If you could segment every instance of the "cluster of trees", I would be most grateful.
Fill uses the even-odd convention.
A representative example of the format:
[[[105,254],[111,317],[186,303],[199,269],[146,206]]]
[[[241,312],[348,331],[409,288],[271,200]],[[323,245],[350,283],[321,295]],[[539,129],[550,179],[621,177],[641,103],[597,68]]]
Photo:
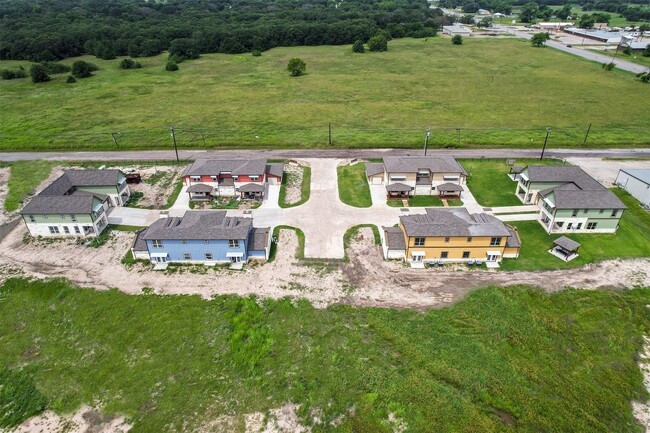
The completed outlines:
[[[351,44],[357,40],[367,40],[382,29],[393,37],[430,37],[444,20],[442,11],[430,9],[426,0],[356,0],[351,3],[327,0],[308,0],[289,2],[281,0],[272,0],[262,3],[252,0],[168,0],[164,2],[152,2],[144,0],[36,0],[29,2],[22,0],[3,0],[0,15],[0,59],[21,59],[39,62],[55,60],[89,53],[104,59],[111,59],[120,56],[140,57],[156,55],[167,49],[178,55],[177,61],[210,52],[241,53],[281,46],[337,44]]]
[[[138,62],[131,59],[124,59],[120,62],[119,67],[122,69],[138,69],[142,67],[142,65]]]
[[[495,13],[497,12],[509,15],[512,13],[512,1],[508,0],[441,0],[439,3],[440,7],[453,9],[459,7],[466,13],[476,13],[480,9],[485,9]]]

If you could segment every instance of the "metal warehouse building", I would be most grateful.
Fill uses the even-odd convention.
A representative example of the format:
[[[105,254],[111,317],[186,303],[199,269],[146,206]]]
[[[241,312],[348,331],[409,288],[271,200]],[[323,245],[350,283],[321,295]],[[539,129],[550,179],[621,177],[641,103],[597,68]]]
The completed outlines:
[[[616,184],[627,190],[630,194],[640,201],[643,207],[650,210],[650,169],[621,169],[618,174],[616,181]]]

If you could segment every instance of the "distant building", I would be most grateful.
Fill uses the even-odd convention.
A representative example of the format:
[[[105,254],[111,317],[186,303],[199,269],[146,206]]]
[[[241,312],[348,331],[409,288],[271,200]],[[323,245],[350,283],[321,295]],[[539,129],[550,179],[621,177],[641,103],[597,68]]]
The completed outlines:
[[[453,37],[454,36],[459,35],[464,37],[468,37],[471,36],[471,30],[463,26],[456,24],[449,26],[443,26],[443,34],[446,34]]]
[[[490,11],[485,9],[479,9],[478,12],[479,15],[487,16],[490,15]]]
[[[549,30],[556,29],[562,29],[574,26],[574,23],[568,22],[539,22],[531,27]]]
[[[621,169],[619,172],[616,180],[616,184],[623,188],[638,200],[639,200],[643,207],[650,210],[650,169]]]
[[[613,44],[620,44],[624,37],[628,37],[629,35],[625,33],[617,32],[610,32],[599,30],[590,30],[574,27],[563,28],[564,32],[588,39],[594,40],[599,42]]]
[[[618,47],[622,49],[629,48],[634,52],[640,52],[645,50],[648,45],[650,45],[650,41],[644,41],[640,42],[623,39],[619,45],[620,46]]]

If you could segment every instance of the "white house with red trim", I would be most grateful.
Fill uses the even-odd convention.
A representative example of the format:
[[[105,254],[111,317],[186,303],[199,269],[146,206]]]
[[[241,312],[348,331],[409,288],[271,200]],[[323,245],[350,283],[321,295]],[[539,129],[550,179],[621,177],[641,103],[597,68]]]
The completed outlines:
[[[190,200],[208,200],[212,197],[219,196],[233,196],[240,195],[244,199],[264,198],[267,185],[280,184],[282,180],[284,165],[280,163],[268,163],[266,159],[225,159],[221,160],[205,159],[196,161],[185,169],[182,174],[183,183],[188,187],[187,191],[190,195]]]

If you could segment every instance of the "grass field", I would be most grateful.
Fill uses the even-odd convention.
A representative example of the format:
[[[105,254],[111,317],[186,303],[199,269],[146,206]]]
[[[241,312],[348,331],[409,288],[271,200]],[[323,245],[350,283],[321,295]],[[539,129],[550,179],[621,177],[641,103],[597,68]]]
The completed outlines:
[[[56,163],[51,161],[25,161],[12,163],[10,167],[10,177],[7,184],[8,192],[5,201],[4,206],[7,211],[14,211],[21,207],[21,200],[23,196],[31,192],[43,181],[47,179]]]
[[[479,204],[485,207],[506,206],[519,206],[524,204],[515,196],[516,183],[507,176],[510,168],[505,159],[501,160],[487,159],[460,159],[459,161],[468,174],[467,181],[467,185]],[[554,159],[545,159],[541,161],[537,160],[517,159],[514,164],[519,166],[534,165],[547,165],[562,164],[565,162]]]
[[[555,129],[548,146],[580,146],[587,126],[593,122],[589,146],[637,146],[650,144],[648,129],[650,114],[637,101],[648,88],[623,71],[606,72],[597,64],[551,49],[534,49],[527,41],[470,39],[459,47],[442,38],[392,40],[386,53],[354,54],[348,46],[295,47],[274,49],[260,56],[211,54],[181,64],[178,73],[164,71],[165,55],[140,59],[143,69],[119,70],[119,58],[110,62],[85,56],[101,68],[93,77],[66,85],[64,73],[47,83],[33,84],[29,79],[0,81],[0,125],[2,150],[77,150],[173,148],[168,126],[175,125],[179,148],[224,147],[328,147],[328,123],[332,124],[333,147],[420,147],[426,127],[432,127],[431,146],[539,147],[547,125]],[[291,57],[300,57],[307,63],[307,75],[297,78],[288,77],[285,66]],[[0,68],[28,66],[27,62],[2,61]],[[117,146],[109,133],[116,133]]]
[[[223,415],[235,417],[234,426],[226,431],[244,432],[244,414],[279,407],[289,402],[299,404],[302,424],[313,424],[313,432],[393,432],[390,415],[415,432],[524,432],[557,431],[567,432],[642,431],[633,421],[630,400],[647,398],[636,361],[649,325],[647,312],[650,290],[598,291],[569,290],[551,295],[524,287],[480,289],[453,307],[425,312],[340,306],[317,310],[305,301],[246,299],[220,296],[208,301],[196,296],[127,295],[119,292],[77,289],[60,280],[45,282],[13,279],[0,286],[0,365],[10,368],[0,378],[7,384],[22,383],[12,395],[0,392],[0,407],[4,410],[8,402],[22,406],[14,413],[24,417],[44,407],[60,412],[71,412],[82,404],[100,401],[104,412],[125,414],[133,425],[132,433],[160,431],[208,431],[207,423]],[[308,420],[316,412],[325,425]]]
[[[338,189],[339,197],[342,202],[351,206],[362,208],[372,207],[372,200],[370,190],[365,172],[365,163],[357,163],[359,164],[341,166],[337,167]]]
[[[650,257],[650,212],[643,210],[636,199],[623,190],[617,188],[613,190],[628,208],[621,219],[619,230],[614,234],[572,234],[566,235],[581,244],[577,258],[569,262],[565,262],[553,256],[547,252],[551,247],[554,240],[561,236],[557,234],[548,235],[538,221],[524,221],[507,223],[517,227],[522,243],[519,259],[504,260],[501,267],[506,270],[541,270],[579,267],[586,264],[608,259],[643,257]]]

